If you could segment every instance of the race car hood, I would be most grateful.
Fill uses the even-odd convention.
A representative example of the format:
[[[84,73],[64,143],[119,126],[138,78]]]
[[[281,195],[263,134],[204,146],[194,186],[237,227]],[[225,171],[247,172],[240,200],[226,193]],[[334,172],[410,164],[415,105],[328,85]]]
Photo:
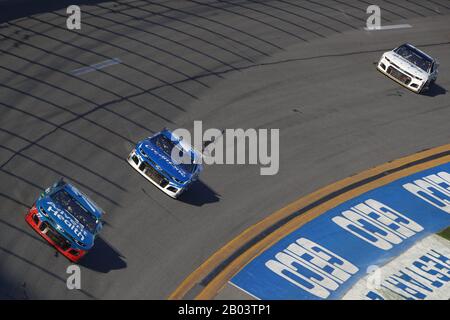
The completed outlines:
[[[58,230],[64,234],[68,234],[72,238],[83,244],[82,249],[89,250],[93,246],[94,242],[95,236],[91,233],[74,217],[67,211],[62,208],[59,204],[53,202],[50,196],[46,196],[36,201],[36,207],[42,215],[44,220],[45,220]]]
[[[390,63],[395,63],[399,68],[405,71],[414,76],[418,77],[423,80],[427,79],[429,75],[428,73],[396,53],[392,51],[385,53],[385,57],[386,57],[392,62]]]
[[[162,150],[158,146],[152,142],[151,138],[148,138],[138,143],[137,148],[136,148],[142,156],[150,158],[156,165],[156,169],[159,171],[163,170],[169,175],[180,181],[184,182],[189,181],[193,177],[197,170],[193,172],[189,172],[184,169],[182,165],[176,163]],[[141,147],[144,150],[145,154],[140,151]]]

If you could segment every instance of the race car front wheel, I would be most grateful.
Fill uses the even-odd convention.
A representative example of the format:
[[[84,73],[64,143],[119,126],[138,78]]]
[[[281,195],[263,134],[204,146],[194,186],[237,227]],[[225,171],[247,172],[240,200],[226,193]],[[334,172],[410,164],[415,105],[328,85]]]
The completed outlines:
[[[420,94],[421,94],[428,90],[431,84],[431,81],[428,81],[425,83],[424,84],[418,92]]]

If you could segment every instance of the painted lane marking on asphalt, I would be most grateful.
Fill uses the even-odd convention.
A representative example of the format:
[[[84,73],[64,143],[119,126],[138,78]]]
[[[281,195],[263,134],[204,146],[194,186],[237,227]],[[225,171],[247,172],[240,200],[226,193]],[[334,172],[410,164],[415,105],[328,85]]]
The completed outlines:
[[[103,69],[107,67],[119,64],[122,62],[119,58],[112,58],[114,59],[110,59],[88,66],[72,70],[70,73],[73,75],[78,76],[95,71]]]
[[[408,28],[412,28],[412,25],[408,24],[400,24],[396,25],[392,25],[384,26],[372,27],[370,28],[364,27],[364,30],[369,31],[378,31],[395,29]]]
[[[400,255],[381,267],[374,268],[372,272],[367,272],[367,275],[359,280],[343,297],[344,300],[362,300],[364,299],[375,300],[446,300],[450,298],[450,250],[450,242],[443,238],[437,235],[431,235],[418,242],[404,252]]]

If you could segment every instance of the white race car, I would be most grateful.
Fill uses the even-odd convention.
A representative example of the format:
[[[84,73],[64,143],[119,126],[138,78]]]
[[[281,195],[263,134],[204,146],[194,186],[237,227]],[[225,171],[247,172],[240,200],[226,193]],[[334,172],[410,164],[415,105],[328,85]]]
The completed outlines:
[[[417,93],[421,93],[428,89],[436,80],[438,72],[438,62],[434,59],[422,51],[407,43],[383,54],[377,65],[378,70],[407,88]]]

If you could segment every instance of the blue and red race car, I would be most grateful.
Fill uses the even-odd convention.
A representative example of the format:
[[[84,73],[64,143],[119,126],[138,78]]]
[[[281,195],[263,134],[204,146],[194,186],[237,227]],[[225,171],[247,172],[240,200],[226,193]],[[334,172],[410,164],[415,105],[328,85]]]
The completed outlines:
[[[102,228],[101,218],[103,214],[103,210],[85,195],[79,191],[75,187],[61,179],[43,192],[37,200],[26,216],[27,223],[46,240],[56,248],[61,253],[71,261],[76,262],[81,258],[93,247],[95,238]]]

